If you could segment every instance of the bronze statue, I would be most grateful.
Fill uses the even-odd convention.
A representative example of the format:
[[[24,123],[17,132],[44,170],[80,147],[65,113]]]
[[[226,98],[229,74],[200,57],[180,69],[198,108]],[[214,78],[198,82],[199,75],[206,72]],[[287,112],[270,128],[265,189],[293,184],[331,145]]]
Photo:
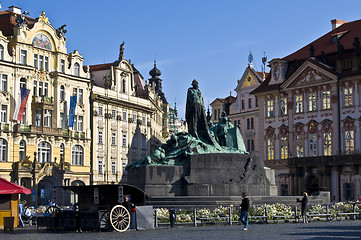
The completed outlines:
[[[125,45],[124,40],[120,46],[119,56],[119,60],[123,60],[124,58],[124,43]]]

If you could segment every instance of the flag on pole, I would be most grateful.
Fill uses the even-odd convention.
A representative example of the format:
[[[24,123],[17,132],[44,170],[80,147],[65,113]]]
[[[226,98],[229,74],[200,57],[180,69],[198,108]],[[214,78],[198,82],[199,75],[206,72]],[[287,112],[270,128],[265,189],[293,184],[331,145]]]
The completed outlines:
[[[75,113],[75,109],[77,100],[77,96],[75,95],[73,96],[71,96],[70,99],[69,117],[69,123],[68,127],[73,127],[74,123]]]
[[[21,88],[21,93],[20,93],[18,101],[16,105],[13,117],[13,120],[20,121],[22,121],[23,115],[27,101],[29,96],[30,90],[25,88]]]

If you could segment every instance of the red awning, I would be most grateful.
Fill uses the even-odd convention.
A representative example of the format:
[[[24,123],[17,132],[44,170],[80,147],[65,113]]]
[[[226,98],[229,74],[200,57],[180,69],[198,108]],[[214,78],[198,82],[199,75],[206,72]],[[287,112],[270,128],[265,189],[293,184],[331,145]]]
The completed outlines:
[[[2,178],[0,178],[0,194],[21,194],[19,193],[30,194],[31,192],[31,190],[8,181]]]

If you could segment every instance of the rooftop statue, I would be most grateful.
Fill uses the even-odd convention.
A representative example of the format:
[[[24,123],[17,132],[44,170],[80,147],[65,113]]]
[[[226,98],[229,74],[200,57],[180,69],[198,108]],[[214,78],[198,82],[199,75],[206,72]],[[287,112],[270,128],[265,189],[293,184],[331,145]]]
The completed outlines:
[[[188,89],[186,107],[186,120],[188,127],[188,132],[182,132],[172,135],[166,143],[155,149],[155,150],[151,155],[137,161],[137,162],[127,165],[126,169],[149,165],[168,165],[183,166],[187,161],[189,156],[193,154],[220,153],[231,153],[248,154],[245,148],[243,140],[238,127],[233,126],[227,117],[225,112],[222,113],[222,117],[217,124],[211,124],[207,121],[205,111],[202,94],[198,87],[198,82],[193,79],[192,86]]]

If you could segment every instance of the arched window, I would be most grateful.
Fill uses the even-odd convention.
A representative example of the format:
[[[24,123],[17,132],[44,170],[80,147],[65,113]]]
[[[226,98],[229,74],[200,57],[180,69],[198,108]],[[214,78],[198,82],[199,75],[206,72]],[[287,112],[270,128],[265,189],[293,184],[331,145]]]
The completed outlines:
[[[25,159],[26,153],[26,144],[25,140],[21,140],[19,144],[19,161],[21,161]]]
[[[3,60],[4,58],[4,48],[1,44],[0,46],[0,60]]]
[[[84,154],[83,147],[79,145],[74,145],[72,148],[72,165],[78,165],[82,166],[83,164]]]
[[[51,145],[47,142],[43,141],[38,144],[38,162],[40,163],[51,162]]]
[[[74,74],[75,76],[79,76],[80,72],[79,69],[80,71],[80,65],[77,63],[75,63],[74,66]]]
[[[0,162],[7,162],[8,148],[8,144],[6,140],[2,138],[0,138]]]
[[[63,101],[65,100],[65,89],[63,85],[61,85],[60,88],[60,100]]]
[[[20,90],[22,88],[26,88],[26,79],[25,78],[21,78],[20,81]]]

